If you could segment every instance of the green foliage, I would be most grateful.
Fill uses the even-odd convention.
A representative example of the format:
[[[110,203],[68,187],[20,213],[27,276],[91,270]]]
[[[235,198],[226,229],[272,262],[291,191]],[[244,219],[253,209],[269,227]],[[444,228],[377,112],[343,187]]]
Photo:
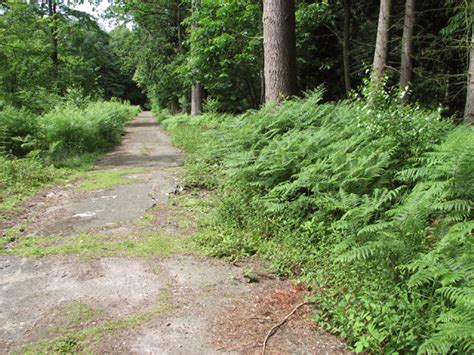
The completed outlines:
[[[261,25],[261,3],[251,0],[234,0],[230,1],[204,0],[193,10],[193,14],[186,21],[190,34],[188,41],[191,49],[188,55],[185,65],[181,70],[190,84],[193,78],[201,83],[210,96],[225,112],[241,112],[249,108],[257,108],[260,103],[260,71],[263,63]]]
[[[136,27],[132,32],[125,27],[116,28],[111,34],[112,43],[115,53],[119,56],[122,69],[133,74],[133,79],[146,93],[152,104],[161,108],[166,108],[171,101],[177,100],[185,95],[184,78],[179,72],[179,68],[183,63],[188,48],[185,44],[185,32],[182,22],[189,13],[187,2],[154,0],[145,2],[136,0],[130,1],[118,1],[114,3],[113,10],[118,17],[133,18]]]
[[[160,125],[172,133],[173,144],[181,148],[186,151],[195,151],[201,149],[207,139],[202,133],[207,132],[210,126],[217,125],[219,120],[224,119],[222,115],[207,114],[190,118],[189,116],[183,115],[174,116],[170,118],[160,121]],[[184,178],[184,183],[189,186],[205,188],[213,188],[217,186],[219,177],[218,161],[212,160],[219,155],[205,155],[203,156],[191,154],[186,156],[187,167]]]
[[[47,4],[34,5],[21,1],[4,1],[0,6],[0,107],[10,105],[19,108],[25,107],[35,113],[40,113],[53,109],[68,89],[73,87],[80,88],[86,94],[98,98],[127,97],[126,91],[132,75],[121,71],[119,60],[109,43],[109,35],[103,31],[90,15],[73,9],[63,4],[57,6],[58,13],[53,16],[48,16]],[[56,72],[52,59],[54,37],[57,41],[58,68]]]
[[[17,156],[25,156],[33,150],[41,150],[41,155],[48,154],[54,163],[59,163],[61,156],[80,155],[87,152],[96,152],[106,150],[119,142],[124,124],[137,113],[137,108],[116,101],[110,102],[91,102],[89,98],[83,96],[82,90],[69,90],[66,96],[57,101],[57,105],[54,109],[40,116],[36,115],[25,109],[16,109],[10,106],[0,111],[0,121],[1,139],[0,143],[3,154]]]
[[[172,236],[160,233],[153,232],[141,233],[139,239],[135,236],[123,235],[119,241],[115,240],[111,240],[110,235],[104,234],[93,235],[89,234],[82,234],[70,237],[66,243],[59,237],[51,236],[47,238],[27,237],[23,238],[17,243],[5,250],[0,250],[0,253],[6,255],[37,256],[72,254],[87,257],[109,256],[118,255],[152,257],[159,255],[164,257],[181,252],[191,252],[195,246],[186,238],[176,238]]]
[[[181,144],[189,150],[187,165],[195,181],[206,181],[210,169],[218,179],[220,201],[198,240],[214,255],[235,257],[256,254],[269,258],[281,273],[297,275],[312,286],[320,309],[314,316],[318,323],[346,338],[356,351],[457,352],[472,352],[472,283],[474,267],[472,237],[472,209],[474,177],[473,131],[465,127],[454,128],[435,111],[383,102],[376,108],[361,101],[321,104],[322,92],[316,92],[301,100],[294,100],[235,117],[204,116],[199,119],[171,118],[163,122],[177,138],[194,142]],[[186,136],[190,126],[202,137]]]
[[[103,153],[120,142],[124,125],[134,116],[138,113],[138,108],[118,101],[104,102],[91,102],[76,95],[74,99],[41,116],[35,115],[25,110],[20,110],[9,107],[0,112],[0,142],[2,154],[0,156],[0,210],[6,210],[10,209],[24,198],[47,184],[55,181],[63,175],[63,171],[52,166],[60,167],[79,168],[97,159],[99,154]],[[26,155],[23,159],[17,159]]]
[[[0,111],[0,119],[1,139],[0,144],[2,147],[2,153],[6,155],[23,156],[27,154],[28,150],[23,147],[24,141],[37,133],[37,121],[35,115],[23,109],[22,110],[18,110],[11,107],[6,107],[5,109]]]
[[[28,153],[32,156],[37,156],[57,165],[65,165],[70,158],[88,153],[104,152],[120,142],[123,128],[127,121],[138,113],[138,108],[117,101],[105,102],[90,102],[75,96],[74,100],[68,102],[40,116],[33,115],[24,110],[19,110],[8,108],[0,112],[0,124],[4,137],[4,145],[6,153],[20,156]]]
[[[113,2],[114,15],[123,21],[133,19],[135,27],[129,31],[124,25],[111,32],[113,52],[119,56],[121,70],[134,75],[135,80],[146,92],[152,103],[161,109],[172,108],[188,113],[192,81],[199,81],[204,88],[205,95],[214,100],[214,111],[235,113],[257,108],[262,104],[263,50],[262,1],[252,0],[202,0],[198,2],[161,0],[122,0]],[[467,62],[472,20],[470,2],[463,0],[448,0],[440,2],[428,1],[417,3],[417,23],[413,53],[415,78],[410,95],[413,102],[420,102],[427,106],[436,107],[440,104],[449,108],[450,113],[463,111],[464,106]],[[327,89],[323,100],[332,101],[347,97],[344,81],[343,48],[344,10],[342,1],[297,1],[295,5],[298,85],[302,93],[323,85]],[[374,49],[380,1],[350,2],[349,74],[353,90],[362,83],[373,60]],[[387,88],[398,87],[404,17],[404,3],[397,3],[392,10],[391,46],[388,55]]]
[[[38,133],[30,142],[34,148],[41,151],[40,155],[46,155],[48,159],[58,164],[66,161],[68,157],[85,153],[105,151],[119,143],[124,126],[130,118],[137,114],[137,108],[117,102],[92,102],[82,109],[71,106],[66,106],[49,112],[38,119]]]
[[[305,90],[312,89],[322,84],[327,88],[326,95],[329,99],[344,97],[344,76],[342,62],[342,42],[343,15],[342,2],[334,1],[320,1],[316,2],[297,2],[296,23],[298,75],[299,85]],[[352,63],[353,79],[357,79],[359,68],[356,63]],[[364,61],[367,54],[358,53],[352,57],[358,61]],[[364,17],[364,22],[371,24],[370,16],[362,16],[358,13],[359,18]],[[357,44],[352,43],[352,50],[356,51]],[[356,2],[352,4],[353,12],[358,5]],[[360,35],[367,35],[367,31],[361,31]],[[369,31],[373,30],[367,25]],[[369,5],[364,3],[364,7]]]
[[[10,160],[0,156],[0,164],[1,168],[0,177],[0,181],[4,184],[11,187],[15,191],[20,191],[25,188],[24,183],[32,187],[40,186],[54,179],[56,173],[52,167],[46,167],[38,161],[31,159],[16,159]]]
[[[80,174],[82,180],[78,187],[82,190],[87,191],[99,190],[104,189],[108,189],[112,188],[116,186],[130,184],[136,182],[136,180],[129,178],[123,177],[126,175],[143,173],[145,171],[141,168],[128,168],[126,169],[115,169],[99,170],[95,170]]]
[[[25,197],[36,191],[40,188],[61,178],[63,172],[54,168],[55,167],[45,165],[41,162],[35,159],[10,159],[0,156],[0,219],[2,219],[3,212],[9,210],[13,207]]]

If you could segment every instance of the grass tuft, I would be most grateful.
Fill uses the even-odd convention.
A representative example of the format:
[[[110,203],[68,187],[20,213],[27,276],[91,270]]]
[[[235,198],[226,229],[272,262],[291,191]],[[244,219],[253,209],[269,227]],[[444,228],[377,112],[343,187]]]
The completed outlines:
[[[8,249],[4,249],[0,254],[7,255],[15,255],[27,257],[35,257],[55,255],[72,254],[84,257],[115,256],[152,257],[167,257],[173,254],[180,253],[194,252],[196,249],[192,241],[188,238],[181,238],[174,236],[156,232],[145,232],[130,235],[92,234],[82,234],[65,238],[66,237],[55,236],[41,237],[37,236],[23,237],[18,242],[11,245]]]
[[[136,180],[125,176],[127,175],[144,173],[142,172],[146,171],[142,168],[128,168],[124,169],[118,169],[96,170],[86,172],[78,175],[82,179],[78,186],[80,190],[87,191],[109,189],[117,186],[130,184],[138,182]]]
[[[171,291],[165,288],[160,294],[154,305],[150,308],[118,319],[106,321],[97,325],[86,327],[82,329],[69,329],[66,327],[62,329],[56,330],[60,335],[45,338],[24,346],[20,349],[19,353],[26,354],[38,354],[55,353],[59,354],[82,353],[89,353],[93,352],[95,347],[99,345],[101,341],[104,337],[116,336],[122,331],[139,326],[156,318],[170,313],[174,311],[175,307],[173,303]]]

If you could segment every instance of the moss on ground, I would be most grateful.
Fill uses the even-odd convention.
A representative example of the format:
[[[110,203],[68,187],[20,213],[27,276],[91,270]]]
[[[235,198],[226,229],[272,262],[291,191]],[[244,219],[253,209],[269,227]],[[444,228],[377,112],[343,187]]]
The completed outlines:
[[[47,166],[34,159],[18,159],[10,160],[0,157],[0,176],[0,221],[9,219],[12,216],[22,210],[22,204],[43,189],[56,185],[61,186],[73,179],[83,176],[93,167],[94,162],[105,156],[103,152],[97,152],[71,156],[61,163],[59,168],[52,165]]]
[[[50,353],[59,354],[82,353],[92,353],[94,348],[100,344],[101,340],[105,337],[115,336],[122,331],[139,326],[158,317],[172,313],[176,308],[172,300],[172,294],[169,288],[162,291],[155,303],[151,308],[128,315],[119,319],[109,320],[93,326],[86,327],[82,329],[70,329],[66,326],[62,330],[57,330],[57,335],[47,337],[26,345],[21,348],[17,353],[26,354],[43,354]],[[71,322],[76,323],[78,319],[84,316],[82,305],[68,310],[73,313],[79,310],[79,318],[77,315],[72,318]],[[86,310],[85,316],[89,315]]]
[[[0,235],[0,253],[6,248],[9,243],[13,242],[19,238],[21,236],[22,232],[21,233],[22,228],[21,225],[20,227],[14,227],[6,229],[3,233],[3,235]]]
[[[84,191],[89,191],[105,189],[109,189],[117,186],[135,183],[140,180],[133,178],[124,177],[130,174],[140,174],[145,172],[144,168],[109,169],[103,170],[92,170],[88,171],[89,165],[85,165],[70,169],[54,169],[56,175],[48,182],[43,183],[37,186],[31,186],[27,180],[21,187],[14,191],[7,194],[0,185],[0,221],[6,220],[16,213],[20,212],[22,203],[33,196],[42,189],[55,185],[62,186],[66,183],[72,180],[80,179],[78,189]]]
[[[70,254],[88,257],[111,256],[121,255],[124,256],[133,256],[150,257],[157,256],[166,257],[172,254],[191,252],[195,251],[195,244],[188,238],[179,238],[167,234],[156,232],[144,232],[142,233],[118,235],[104,234],[82,234],[70,237],[56,236],[41,237],[37,236],[24,237],[18,242],[0,252],[0,254],[24,256],[25,257]]]
[[[37,193],[43,189],[56,185],[63,185],[67,180],[64,172],[58,173],[58,176],[51,180],[50,182],[44,183],[39,186],[28,186],[28,181],[18,191],[11,191],[7,193],[5,191],[1,191],[2,189],[1,182],[0,180],[0,221],[4,221],[7,220],[16,214],[22,211],[22,206],[24,202],[32,198]]]
[[[21,212],[21,207],[19,207],[21,203],[29,198],[35,194],[38,190],[32,190],[30,191],[26,191],[20,194],[9,196],[1,200],[0,205],[0,221],[9,220],[7,219],[16,213]]]
[[[125,175],[134,174],[140,174],[145,172],[145,168],[128,168],[124,169],[117,169],[95,170],[90,171],[76,175],[82,179],[78,186],[79,189],[85,191],[89,191],[105,189],[109,189],[116,186],[130,184],[138,181],[136,179],[130,178],[125,177]]]
[[[158,208],[159,207],[155,206],[147,210],[145,214],[137,219],[133,222],[137,227],[144,228],[151,228],[155,224],[156,218],[156,213]]]
[[[72,303],[62,308],[59,313],[59,316],[67,320],[67,328],[75,328],[86,322],[96,319],[103,313],[101,309],[98,309],[86,304],[82,303]]]

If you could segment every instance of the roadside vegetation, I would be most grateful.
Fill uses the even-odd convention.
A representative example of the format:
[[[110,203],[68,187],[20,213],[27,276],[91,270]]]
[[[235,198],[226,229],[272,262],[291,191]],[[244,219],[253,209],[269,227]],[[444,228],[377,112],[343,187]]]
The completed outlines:
[[[275,271],[310,286],[315,307],[314,320],[323,328],[345,339],[353,351],[372,353],[474,353],[474,131],[474,2],[465,0],[423,1],[367,0],[363,1],[221,0],[166,1],[162,0],[114,0],[103,17],[113,18],[116,26],[107,33],[95,17],[76,9],[80,1],[45,0],[39,1],[0,0],[0,222],[4,222],[24,199],[48,185],[84,174],[78,190],[89,191],[137,181],[123,175],[143,172],[132,168],[86,172],[95,160],[120,142],[125,124],[142,108],[153,108],[156,119],[172,134],[175,144],[187,152],[184,181],[188,189],[212,190],[211,197],[202,207],[201,230],[195,239],[209,254],[233,260],[254,255],[270,260]],[[92,256],[117,255],[163,255],[189,250],[166,234],[142,234],[143,239],[115,242],[100,234],[84,233],[63,243],[61,238],[50,237],[40,240],[30,235],[17,243],[16,255],[33,256],[68,254]],[[114,326],[105,325],[43,343],[43,352],[73,352],[83,348],[75,346]],[[19,224],[0,234],[0,247],[10,244],[23,229]],[[135,222],[135,227],[145,229],[159,224],[150,214]],[[158,160],[143,146],[141,156]],[[145,312],[141,319],[149,319],[154,314]],[[98,6],[105,1],[87,1]]]
[[[0,159],[0,213],[10,210],[16,206],[22,199],[48,184],[60,180],[76,171],[85,169],[90,166],[93,161],[120,142],[124,126],[128,121],[138,113],[138,107],[120,102],[91,101],[82,99],[80,105],[67,101],[55,108],[40,115],[36,115],[24,109],[16,109],[12,107],[7,107],[0,111],[0,146],[1,150]]]
[[[44,186],[61,180],[78,170],[85,170],[102,154],[120,142],[124,124],[140,110],[129,103],[142,104],[143,96],[131,79],[130,73],[122,70],[109,36],[90,15],[67,6],[57,1],[42,2],[2,1],[0,7],[0,220],[5,218],[5,213],[13,209],[25,198]]]
[[[317,306],[313,319],[323,327],[346,338],[356,351],[425,352],[472,351],[474,345],[472,311],[474,254],[472,202],[474,198],[474,132],[466,126],[456,127],[436,111],[386,102],[374,107],[363,100],[321,103],[322,93],[318,91],[303,99],[295,99],[278,106],[272,105],[238,116],[207,114],[194,118],[170,115],[160,123],[172,133],[175,143],[187,150],[185,182],[188,186],[215,189],[216,203],[210,217],[201,222],[204,228],[196,239],[211,255],[233,258],[256,255],[269,259],[276,270],[311,285]]]

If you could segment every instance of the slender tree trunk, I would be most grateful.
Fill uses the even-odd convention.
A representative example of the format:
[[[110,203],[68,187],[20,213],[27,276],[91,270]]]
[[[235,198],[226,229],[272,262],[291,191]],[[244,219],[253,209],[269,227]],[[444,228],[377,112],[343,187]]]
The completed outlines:
[[[295,11],[295,7],[294,0],[263,0],[263,7],[264,66],[265,88],[265,102],[280,101],[285,98],[297,94],[296,57]]]
[[[202,86],[196,78],[196,71],[197,70],[193,69],[193,81],[191,91],[191,115],[194,116],[200,115],[202,112],[203,90]],[[200,0],[192,0],[192,10],[194,14],[196,12],[199,5]],[[198,24],[194,23],[191,26],[191,31],[196,30]],[[191,51],[193,50],[191,47]]]
[[[262,44],[261,51],[259,51],[259,59],[260,67],[259,71],[260,91],[260,100],[259,105],[263,105],[265,102],[265,82],[264,65],[265,67],[264,61],[263,44],[263,40],[261,44]],[[259,33],[263,34],[263,21],[259,21]],[[263,17],[263,1],[259,3],[260,7],[260,11]]]
[[[176,23],[178,47],[178,53],[181,53],[182,47],[182,35],[181,16],[181,9],[180,7],[181,5],[179,0],[176,3]]]
[[[375,86],[378,87],[381,85],[384,74],[386,69],[388,57],[388,46],[389,36],[390,20],[391,4],[391,0],[380,0],[380,7],[377,32],[376,44],[374,56],[372,77],[372,81]]]
[[[405,9],[405,13],[402,43],[401,65],[400,84],[400,88],[404,95],[401,100],[406,104],[409,100],[409,91],[411,87],[413,78],[413,64],[412,60],[413,54],[413,42],[414,28],[416,19],[415,12],[416,0],[406,0]]]
[[[344,78],[346,93],[349,97],[351,89],[350,66],[349,58],[350,46],[350,0],[343,0],[344,14],[344,27],[343,50],[343,54],[344,74]]]
[[[181,98],[181,111],[183,114],[187,114],[190,113],[190,97],[188,94],[190,93],[184,93]]]
[[[474,23],[472,27],[470,50],[470,54],[468,74],[467,91],[464,119],[466,124],[474,124]]]
[[[49,15],[51,23],[50,34],[51,32],[51,52],[50,56],[52,61],[53,69],[52,75],[54,83],[56,83],[58,79],[59,73],[59,69],[58,46],[57,30],[56,21],[56,13],[57,11],[56,6],[56,2],[53,0],[48,0],[48,5]]]
[[[183,41],[182,15],[181,14],[181,4],[182,6],[181,0],[176,0],[176,20],[177,42],[177,49],[178,55],[182,53]],[[188,108],[188,104],[186,92],[183,92],[181,96],[182,101],[181,110],[182,113],[187,113]],[[178,111],[179,109],[179,101],[176,97],[176,105],[172,101],[172,106],[176,106]]]
[[[200,115],[202,112],[203,90],[202,85],[198,82],[194,82],[192,86],[191,95],[191,115],[194,116]]]
[[[259,99],[258,94],[253,84],[253,80],[246,78],[245,77],[243,81],[248,92],[248,99],[251,107],[253,108],[257,108],[259,104]]]
[[[179,101],[177,97],[175,96],[173,96],[170,102],[170,110],[173,115],[178,113],[179,111]]]

